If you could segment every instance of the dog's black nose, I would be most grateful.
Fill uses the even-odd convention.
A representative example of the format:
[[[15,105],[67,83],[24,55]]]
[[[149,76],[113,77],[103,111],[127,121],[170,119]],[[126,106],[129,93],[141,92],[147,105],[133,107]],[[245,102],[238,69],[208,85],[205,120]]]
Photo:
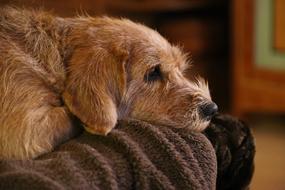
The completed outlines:
[[[216,114],[217,114],[218,110],[218,106],[214,103],[206,103],[208,104],[204,104],[200,106],[200,113],[203,118],[210,119]]]

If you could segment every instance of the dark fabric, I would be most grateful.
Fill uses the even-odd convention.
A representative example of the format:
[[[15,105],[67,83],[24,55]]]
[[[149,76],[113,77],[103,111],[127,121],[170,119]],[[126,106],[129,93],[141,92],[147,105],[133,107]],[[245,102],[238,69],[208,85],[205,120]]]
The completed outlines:
[[[84,132],[82,135],[60,146],[54,151],[42,156],[35,160],[17,161],[0,160],[0,189],[30,189],[98,189],[168,189],[176,189],[180,190],[189,189],[196,189],[200,190],[215,189],[216,185],[216,173],[217,169],[215,152],[211,144],[203,133],[192,133],[187,129],[174,129],[170,127],[158,126],[154,126],[143,122],[135,121],[121,121],[115,129],[107,136],[98,136],[89,134]]]
[[[212,119],[210,126],[206,129],[205,133],[213,145],[217,156],[218,167],[217,186],[217,190],[239,190],[248,189],[254,170],[254,162],[255,150],[254,139],[251,132],[249,127],[243,122],[237,119],[227,115],[218,115]]]

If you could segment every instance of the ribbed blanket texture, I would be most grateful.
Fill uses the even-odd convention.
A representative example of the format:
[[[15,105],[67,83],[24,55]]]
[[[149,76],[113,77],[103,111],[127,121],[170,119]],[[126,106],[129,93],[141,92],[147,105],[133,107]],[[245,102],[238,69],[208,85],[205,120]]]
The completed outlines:
[[[69,141],[58,147],[54,151],[44,155],[34,160],[16,161],[18,160],[0,160],[0,189],[14,190],[29,189],[48,189],[52,190],[59,189],[100,189],[105,190],[112,189],[141,189],[145,190],[150,189],[189,190],[187,189],[202,190],[215,189],[216,185],[217,167],[215,152],[211,144],[205,136],[201,133],[192,133],[187,129],[176,129],[164,126],[156,126],[140,121],[131,120],[127,121],[120,121],[114,130],[106,136],[102,136],[92,135],[85,132],[78,137]]]

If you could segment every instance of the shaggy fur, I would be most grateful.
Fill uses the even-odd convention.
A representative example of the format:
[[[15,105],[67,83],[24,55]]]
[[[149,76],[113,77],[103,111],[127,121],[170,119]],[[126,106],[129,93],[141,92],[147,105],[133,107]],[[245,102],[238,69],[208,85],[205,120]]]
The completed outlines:
[[[55,146],[73,136],[76,132],[76,127],[74,123],[74,115],[84,124],[86,130],[92,133],[105,135],[113,129],[118,119],[133,118],[147,121],[152,123],[182,127],[190,126],[192,130],[199,131],[204,130],[210,121],[199,114],[199,106],[211,102],[208,86],[201,78],[196,81],[189,81],[182,75],[187,66],[186,56],[181,52],[179,48],[171,45],[156,32],[144,26],[124,19],[80,17],[63,19],[44,12],[38,12],[8,8],[0,9],[0,136],[0,157],[11,158],[32,158],[49,151]]]

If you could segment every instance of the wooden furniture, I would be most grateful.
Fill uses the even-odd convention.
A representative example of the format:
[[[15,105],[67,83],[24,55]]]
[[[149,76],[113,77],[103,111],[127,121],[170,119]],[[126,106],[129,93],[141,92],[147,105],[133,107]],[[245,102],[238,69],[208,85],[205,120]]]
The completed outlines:
[[[233,96],[232,102],[233,108],[233,113],[237,115],[242,116],[247,113],[285,113],[285,56],[276,49],[276,43],[274,43],[274,31],[272,31],[274,24],[280,24],[280,21],[275,22],[276,17],[272,17],[273,14],[266,12],[272,10],[272,6],[279,1],[258,1],[258,6],[263,6],[263,10],[259,8],[254,0],[233,0],[233,39],[233,78],[234,80],[232,92]],[[283,12],[278,12],[283,14],[283,18],[285,13],[284,11],[285,7],[282,8]],[[270,3],[266,6],[261,3]],[[285,23],[283,19],[283,24]],[[281,61],[281,63],[276,63]]]
[[[285,7],[285,1],[283,0],[275,0],[274,7],[274,20],[275,18],[274,27],[274,47],[279,51],[285,52],[285,15],[284,11]]]

